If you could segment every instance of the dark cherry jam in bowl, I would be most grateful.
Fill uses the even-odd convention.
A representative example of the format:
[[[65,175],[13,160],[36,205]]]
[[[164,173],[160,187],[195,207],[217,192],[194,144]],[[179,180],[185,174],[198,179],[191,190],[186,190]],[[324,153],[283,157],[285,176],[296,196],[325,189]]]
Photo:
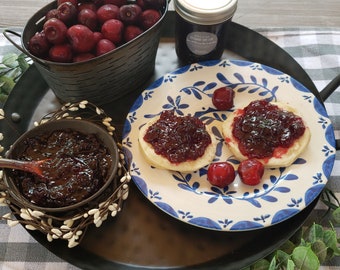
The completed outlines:
[[[16,199],[22,206],[47,212],[61,212],[75,209],[88,203],[102,193],[112,182],[116,177],[119,158],[117,144],[111,135],[104,129],[98,125],[85,120],[63,119],[45,123],[34,128],[23,134],[13,145],[8,152],[7,157],[20,160],[48,160],[42,167],[46,171],[43,178],[32,174],[17,170],[5,169],[4,180],[12,197]]]
[[[259,158],[259,159],[272,157],[275,149],[279,147],[284,148],[288,148],[299,138],[305,133],[305,126],[301,117],[296,115],[292,112],[280,108],[276,105],[264,100],[255,100],[245,107],[240,115],[234,118],[232,134],[238,140],[240,152],[249,158]]]

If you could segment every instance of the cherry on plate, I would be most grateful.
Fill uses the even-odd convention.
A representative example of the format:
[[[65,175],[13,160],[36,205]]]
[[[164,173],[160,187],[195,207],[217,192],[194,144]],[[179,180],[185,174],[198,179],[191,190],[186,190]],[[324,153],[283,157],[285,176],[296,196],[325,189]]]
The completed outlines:
[[[256,159],[248,159],[241,162],[238,168],[238,173],[242,182],[247,185],[251,185],[252,186],[256,185],[260,183],[263,175],[264,173],[264,166],[261,162]]]
[[[226,87],[221,87],[215,90],[213,94],[212,101],[213,105],[219,110],[227,110],[231,109],[234,105],[234,92],[232,88],[228,87],[224,86]]]
[[[235,177],[235,172],[234,168],[230,163],[226,162],[216,162],[211,164],[210,163],[207,174],[208,180],[212,185],[217,186],[221,188],[223,188],[230,184],[234,181]]]

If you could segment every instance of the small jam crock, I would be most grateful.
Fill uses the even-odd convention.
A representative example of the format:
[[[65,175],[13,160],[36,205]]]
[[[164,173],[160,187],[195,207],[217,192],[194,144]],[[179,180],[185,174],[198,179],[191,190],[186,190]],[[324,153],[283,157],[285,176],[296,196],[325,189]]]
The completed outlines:
[[[94,134],[107,148],[112,158],[112,163],[107,175],[107,178],[104,184],[99,190],[89,197],[81,201],[71,205],[62,207],[42,207],[32,203],[21,193],[10,174],[11,169],[4,169],[4,183],[7,185],[9,194],[15,199],[19,207],[32,209],[33,210],[38,210],[47,213],[52,213],[61,212],[65,213],[85,206],[92,201],[96,199],[117,179],[116,175],[118,169],[119,157],[117,144],[113,138],[105,129],[94,123],[86,120],[76,119],[62,119],[58,120],[50,121],[33,128],[25,133],[16,140],[7,153],[6,158],[16,159],[24,151],[24,146],[23,142],[28,138],[39,136],[43,134],[48,134],[56,130],[71,129],[86,134]]]

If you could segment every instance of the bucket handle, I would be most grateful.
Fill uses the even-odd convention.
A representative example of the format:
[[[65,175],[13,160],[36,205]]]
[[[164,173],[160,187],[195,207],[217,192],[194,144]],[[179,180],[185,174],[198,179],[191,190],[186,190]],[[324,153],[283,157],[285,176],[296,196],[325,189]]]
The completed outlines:
[[[7,39],[9,41],[19,50],[23,53],[27,55],[33,59],[33,60],[37,62],[41,65],[42,65],[48,69],[50,68],[43,62],[37,58],[28,53],[25,49],[14,41],[10,35],[13,35],[17,37],[21,38],[21,34],[9,29],[5,29],[3,32],[3,34]]]
[[[22,52],[26,54],[28,53],[19,45],[10,37],[10,34],[14,35],[20,38],[21,38],[21,34],[18,33],[12,30],[6,29],[3,32],[3,34],[7,39],[9,41],[18,49]]]

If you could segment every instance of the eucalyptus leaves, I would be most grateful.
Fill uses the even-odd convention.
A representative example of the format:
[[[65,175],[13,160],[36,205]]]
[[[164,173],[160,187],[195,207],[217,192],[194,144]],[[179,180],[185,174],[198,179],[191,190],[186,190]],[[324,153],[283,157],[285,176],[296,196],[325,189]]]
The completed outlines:
[[[9,53],[4,55],[0,63],[0,104],[5,102],[9,94],[22,74],[28,69],[29,65],[29,58],[24,54]]]
[[[316,223],[309,226],[304,226],[297,231],[294,236],[287,241],[278,249],[265,258],[262,259],[242,270],[293,270],[297,269],[306,270],[318,270],[321,264],[329,261],[335,257],[340,255],[339,241],[335,229],[331,223],[340,224],[340,202],[332,191],[326,188],[321,195],[320,201],[324,203],[328,207],[330,214],[325,216],[326,223],[330,224],[330,229]]]

